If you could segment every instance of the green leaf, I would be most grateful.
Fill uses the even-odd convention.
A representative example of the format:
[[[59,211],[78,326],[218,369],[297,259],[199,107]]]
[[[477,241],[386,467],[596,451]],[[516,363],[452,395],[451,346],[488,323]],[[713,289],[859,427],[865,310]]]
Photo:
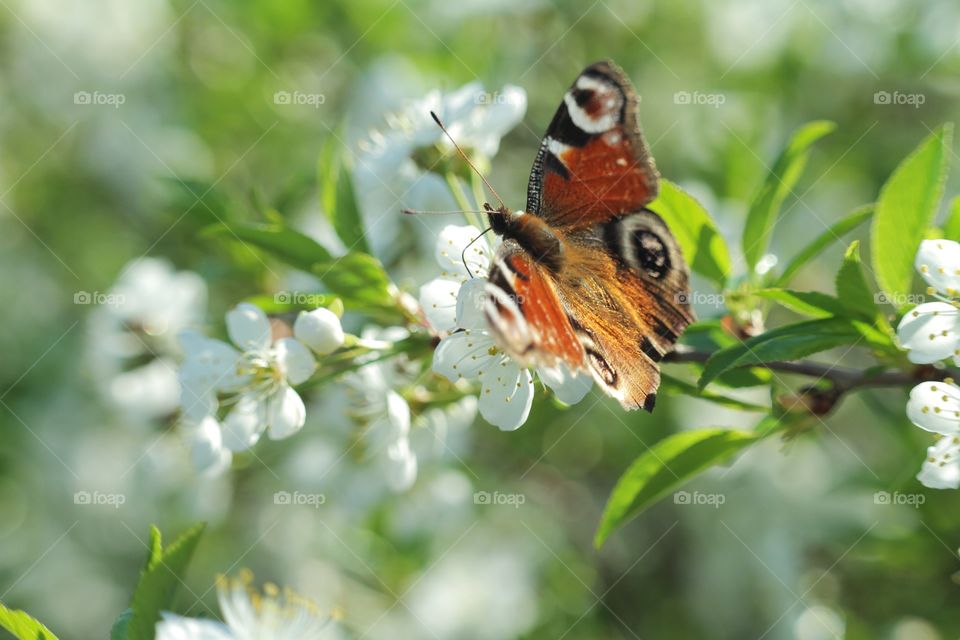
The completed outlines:
[[[122,612],[115,621],[111,629],[110,640],[129,640],[129,623],[133,616],[133,610],[129,608]]]
[[[823,318],[838,315],[845,315],[846,309],[840,300],[832,296],[820,292],[810,291],[799,291],[787,289],[770,288],[754,291],[754,295],[762,298],[771,300],[795,312],[814,318]]]
[[[336,137],[331,137],[320,157],[318,168],[321,206],[337,234],[348,250],[369,253],[362,217],[357,203],[347,154],[341,149]]]
[[[870,204],[857,209],[835,223],[802,250],[795,256],[777,279],[774,285],[781,287],[787,284],[799,270],[832,244],[844,235],[860,225],[872,216],[874,211],[874,205]]]
[[[777,328],[751,338],[742,343],[724,349],[713,354],[707,362],[698,384],[701,389],[718,376],[737,367],[787,360],[793,360],[845,344],[856,343],[862,340],[861,333],[847,319],[827,318],[806,321]]]
[[[207,228],[208,233],[231,237],[240,242],[249,244],[266,251],[295,268],[309,272],[317,263],[329,262],[332,258],[329,252],[312,238],[281,224],[263,224],[215,225]]]
[[[160,611],[172,608],[175,593],[204,529],[204,525],[200,524],[193,527],[180,536],[174,543],[161,550],[160,532],[155,527],[151,528],[150,550],[132,599],[132,612],[126,625],[128,640],[153,640],[155,636],[155,627],[160,618]],[[122,622],[118,619],[114,627]]]
[[[274,315],[286,313],[294,313],[300,311],[308,311],[321,307],[328,308],[341,318],[343,314],[343,301],[334,294],[311,291],[283,291],[272,295],[261,294],[248,297],[244,300],[255,305],[269,315]]]
[[[727,332],[721,319],[715,318],[696,322],[687,327],[680,340],[681,344],[702,351],[712,352],[739,343],[738,339]],[[767,385],[772,379],[771,371],[760,368],[742,368],[727,372],[716,379],[715,383],[732,388],[746,388]],[[702,372],[702,365],[690,363],[691,366]]]
[[[169,206],[172,211],[176,211],[179,216],[189,211],[188,219],[195,218],[203,225],[221,223],[234,217],[234,212],[239,208],[218,191],[215,184],[186,179],[174,178],[162,178],[161,180],[170,187],[170,197]]]
[[[782,204],[788,194],[792,192],[802,174],[809,156],[809,150],[812,144],[835,129],[836,125],[828,121],[815,121],[804,125],[795,132],[782,152],[762,185],[752,200],[747,215],[742,241],[744,255],[751,272],[767,250],[772,232]]]
[[[598,549],[614,530],[637,515],[654,502],[676,487],[703,470],[726,459],[761,438],[762,434],[753,432],[720,428],[681,432],[664,438],[638,457],[618,481],[609,498],[594,539],[594,544]]]
[[[960,196],[956,196],[951,202],[948,211],[947,219],[943,229],[943,237],[950,240],[956,241],[960,241]]]
[[[913,280],[915,255],[927,229],[932,225],[944,188],[952,135],[952,124],[945,124],[932,133],[908,156],[901,162],[880,190],[871,231],[871,253],[874,275],[878,284],[889,300],[896,301],[906,300]]]
[[[661,180],[659,197],[648,206],[662,217],[676,238],[687,261],[693,271],[714,282],[722,288],[729,277],[731,269],[730,260],[726,244],[706,210],[692,197],[675,184],[666,180]]]
[[[838,298],[850,314],[864,318],[871,319],[877,316],[876,308],[877,300],[867,282],[862,269],[859,251],[859,241],[853,241],[845,252],[843,263],[836,277],[835,285]]]
[[[660,391],[669,395],[681,395],[690,396],[705,400],[731,408],[746,411],[769,412],[770,408],[765,406],[755,404],[739,400],[726,395],[699,389],[696,385],[665,373],[661,371],[661,382]]]
[[[150,529],[150,537],[148,554],[145,565],[145,569],[149,570],[158,565],[162,559],[163,554],[162,539],[162,535],[160,531],[156,526],[152,525]]]
[[[24,611],[9,609],[0,602],[0,627],[6,630],[19,640],[57,640],[56,636],[42,624]]]
[[[748,388],[767,385],[774,379],[771,371],[761,368],[741,368],[728,371],[717,377],[714,382],[720,385],[735,389]]]
[[[395,306],[395,288],[380,262],[369,254],[353,252],[314,266],[312,270],[334,294],[340,296],[348,307],[373,308],[389,308]]]

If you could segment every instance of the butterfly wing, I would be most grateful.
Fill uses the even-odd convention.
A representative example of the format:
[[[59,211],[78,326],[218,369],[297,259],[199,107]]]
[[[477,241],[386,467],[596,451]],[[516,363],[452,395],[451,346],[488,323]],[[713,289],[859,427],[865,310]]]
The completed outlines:
[[[579,230],[567,239],[567,263],[557,277],[556,290],[586,353],[589,366],[597,383],[627,409],[643,408],[652,411],[660,381],[659,363],[671,350],[682,332],[694,320],[689,305],[689,271],[678,244],[663,221],[653,211],[642,211]]]
[[[633,87],[621,69],[610,61],[594,63],[582,71],[568,91],[547,130],[534,163],[529,182],[526,211],[543,217],[553,227],[582,227],[638,211],[657,196],[659,177],[639,127],[637,112],[639,99]]]
[[[484,313],[495,341],[515,360],[525,366],[552,366],[562,361],[572,370],[586,369],[585,351],[556,292],[556,282],[547,270],[536,262],[513,241],[506,241],[498,251],[485,288]]]
[[[678,245],[664,222],[653,211],[643,211],[577,230],[565,239],[565,263],[558,273],[544,267],[513,241],[506,241],[497,254],[485,291],[484,312],[496,343],[523,366],[551,366],[561,362],[573,371],[588,369],[600,387],[627,409],[643,408],[652,412],[660,380],[659,363],[672,348],[682,331],[694,320],[689,305],[689,272]]]

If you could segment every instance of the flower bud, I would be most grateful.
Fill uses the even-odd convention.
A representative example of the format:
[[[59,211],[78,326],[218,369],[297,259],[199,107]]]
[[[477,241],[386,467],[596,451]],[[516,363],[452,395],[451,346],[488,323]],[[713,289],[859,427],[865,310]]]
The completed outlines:
[[[338,317],[331,311],[325,308],[318,308],[309,312],[301,312],[294,323],[294,334],[296,338],[318,354],[325,355],[334,351],[344,343],[344,333]]]

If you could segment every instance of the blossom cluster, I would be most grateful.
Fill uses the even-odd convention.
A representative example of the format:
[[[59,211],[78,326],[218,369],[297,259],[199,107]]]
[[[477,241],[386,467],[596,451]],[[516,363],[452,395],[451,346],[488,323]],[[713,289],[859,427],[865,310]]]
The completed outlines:
[[[211,478],[226,473],[236,455],[250,450],[265,436],[276,441],[295,435],[306,425],[308,403],[301,388],[323,365],[324,359],[345,346],[361,346],[347,374],[338,377],[350,400],[349,416],[365,433],[367,459],[378,462],[389,488],[402,492],[414,485],[420,465],[411,432],[417,424],[442,425],[472,421],[477,410],[490,423],[506,431],[518,428],[529,416],[537,378],[552,389],[558,400],[571,405],[584,397],[591,387],[591,378],[555,368],[532,371],[517,364],[492,342],[479,303],[494,249],[475,226],[448,226],[439,231],[436,256],[441,274],[421,288],[421,302],[427,330],[439,340],[431,370],[452,382],[463,402],[419,406],[415,415],[406,396],[418,394],[419,374],[402,353],[385,360],[380,355],[410,336],[405,326],[364,328],[360,337],[345,334],[339,315],[324,307],[300,312],[293,323],[270,316],[255,304],[243,301],[225,314],[226,341],[207,336],[203,331],[207,286],[198,274],[175,270],[163,260],[148,257],[130,264],[111,292],[124,302],[94,316],[96,343],[91,351],[100,357],[106,396],[154,421],[174,416],[197,473]],[[438,177],[423,160],[456,157],[451,143],[428,115],[435,111],[462,148],[481,166],[487,165],[499,148],[501,138],[524,118],[527,96],[520,87],[506,86],[491,95],[477,82],[447,93],[435,91],[389,115],[385,132],[373,132],[362,141],[354,178],[370,246],[385,261],[390,255],[377,240],[389,209],[384,198],[399,191],[389,186],[398,174],[416,182]],[[125,369],[126,359],[141,363],[147,353],[153,356],[146,365]]]
[[[938,239],[923,241],[915,259],[915,267],[928,285],[927,294],[937,300],[921,304],[906,313],[897,328],[897,334],[910,362],[918,364],[933,364],[946,360],[960,366],[960,244],[951,240]],[[950,378],[941,382],[924,382],[912,389],[907,406],[907,416],[917,426],[939,437],[936,443],[928,448],[927,456],[917,477],[925,486],[939,489],[960,488],[960,390]]]

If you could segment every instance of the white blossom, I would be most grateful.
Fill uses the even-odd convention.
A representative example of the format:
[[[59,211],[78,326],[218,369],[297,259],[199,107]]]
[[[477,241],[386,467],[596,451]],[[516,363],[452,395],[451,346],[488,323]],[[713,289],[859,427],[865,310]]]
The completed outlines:
[[[216,476],[226,471],[230,466],[232,459],[232,451],[224,446],[222,428],[221,424],[212,416],[207,416],[198,421],[186,420],[182,421],[180,426],[181,434],[190,450],[191,460],[197,472],[204,476]]]
[[[939,239],[922,241],[915,259],[915,266],[928,285],[927,294],[938,300],[919,305],[905,314],[897,329],[898,338],[910,361],[919,364],[928,364],[951,359],[954,365],[960,366],[960,243],[948,240]],[[960,488],[960,390],[950,379],[942,382],[925,382],[912,388],[907,405],[907,416],[917,426],[938,436],[938,441],[927,449],[927,457],[917,477],[925,486],[939,489]]]
[[[484,278],[488,272],[492,257],[491,249],[477,227],[470,225],[448,225],[441,230],[436,243],[435,258],[441,269],[441,275],[425,284],[420,288],[419,302],[430,325],[438,331],[453,331],[456,327],[457,298],[461,285],[470,278],[470,274]]]
[[[907,416],[917,426],[939,436],[938,442],[927,449],[927,457],[917,478],[927,487],[940,489],[960,487],[960,389],[947,380],[943,382],[923,382],[911,391],[907,407]]]
[[[148,419],[161,418],[175,412],[179,401],[179,388],[176,359],[180,353],[176,337],[181,331],[201,324],[206,302],[207,292],[205,283],[196,273],[185,271],[177,272],[167,261],[154,258],[140,258],[126,265],[114,285],[98,300],[92,300],[92,294],[84,292],[77,293],[79,301],[97,303],[89,322],[89,352],[92,368],[106,398],[129,416],[141,416]]]
[[[459,145],[477,162],[484,165],[498,152],[501,138],[521,121],[526,111],[527,99],[523,88],[508,85],[492,93],[487,92],[480,83],[471,83],[447,94],[435,89],[422,98],[408,102],[400,111],[386,115],[386,129],[373,131],[361,141],[354,176],[359,202],[371,246],[375,254],[386,259],[394,258],[403,217],[398,215],[400,207],[447,210],[456,206],[442,177],[430,171],[433,167],[424,163],[425,156],[453,154],[452,145],[430,116],[431,110],[438,115]],[[431,239],[435,234],[434,220],[419,219],[410,223],[414,232],[429,231]]]
[[[436,258],[442,270],[441,277],[430,282],[421,289],[420,302],[432,326],[450,334],[443,337],[434,354],[433,370],[454,382],[464,379],[477,379],[481,386],[478,404],[479,411],[485,420],[503,430],[515,430],[525,423],[532,405],[534,380],[531,370],[518,364],[498,347],[488,329],[482,306],[490,261],[489,250],[479,242],[469,243],[480,235],[480,231],[473,226],[444,228],[438,240]],[[592,386],[592,380],[588,375],[572,374],[563,364],[537,370],[541,381],[552,389],[559,400],[567,404],[576,404],[587,394]]]
[[[222,447],[231,452],[243,451],[254,445],[265,431],[273,439],[286,438],[299,431],[305,422],[305,405],[293,386],[308,380],[316,368],[316,361],[307,346],[292,336],[273,340],[270,321],[262,310],[250,303],[242,303],[226,314],[227,328],[233,345],[191,332],[182,333],[181,341],[185,355],[180,372],[182,390],[181,407],[186,424],[209,424],[209,420],[215,420],[221,405],[230,407],[222,423]],[[203,446],[213,446],[213,441],[208,439]]]
[[[389,488],[397,493],[406,491],[412,487],[416,480],[418,472],[418,458],[410,443],[411,413],[408,403],[395,389],[408,382],[406,376],[393,370],[395,361],[368,363],[344,380],[352,393],[353,417],[363,423],[371,458],[380,466]],[[397,340],[407,336],[406,331],[396,331],[384,332],[365,330],[361,339],[368,341]]]
[[[322,307],[308,312],[304,311],[299,314],[294,325],[294,334],[296,338],[305,344],[319,355],[328,355],[343,345],[345,337],[339,318],[330,310]]]
[[[933,445],[927,448],[927,456],[917,477],[924,486],[937,489],[955,489],[960,488],[960,438],[954,437],[942,437]]]
[[[951,358],[955,364],[960,365],[960,311],[957,300],[960,295],[960,246],[957,242],[939,239],[922,241],[915,260],[915,267],[929,286],[927,293],[938,300],[919,305],[905,314],[898,327],[897,334],[902,347],[908,350],[908,360],[918,364],[928,364]]]
[[[217,584],[218,599],[223,621],[190,618],[164,612],[156,628],[156,640],[324,640],[333,637],[330,617],[321,613],[316,605],[289,589],[281,590],[270,584],[265,586],[262,594],[252,588],[252,575],[248,572],[242,572],[240,577],[232,579],[221,577]]]

